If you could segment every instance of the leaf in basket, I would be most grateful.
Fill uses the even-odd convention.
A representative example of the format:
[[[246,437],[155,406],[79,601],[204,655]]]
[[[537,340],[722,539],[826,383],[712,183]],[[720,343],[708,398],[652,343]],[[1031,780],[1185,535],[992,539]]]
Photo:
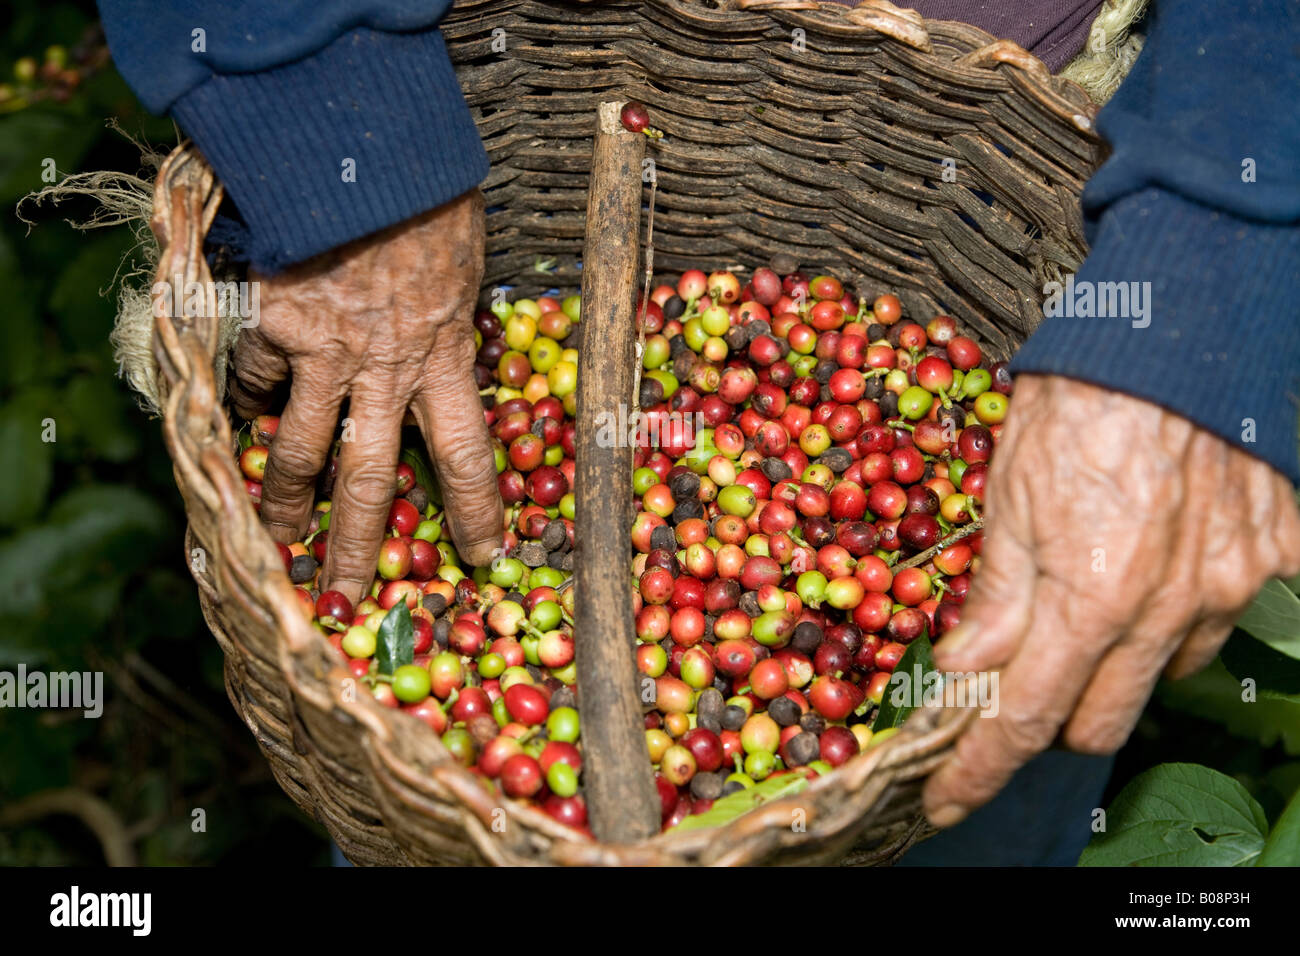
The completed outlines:
[[[423,451],[415,447],[408,446],[403,449],[400,456],[400,461],[410,466],[416,475],[416,483],[426,491],[431,501],[441,509],[443,501],[437,480]]]
[[[1264,811],[1238,780],[1198,764],[1172,763],[1160,765],[1137,776],[1122,790],[1106,813],[1106,830],[1096,834],[1079,859],[1079,866],[1228,866],[1253,865],[1263,850],[1268,827]]]
[[[414,655],[414,644],[413,627],[409,609],[404,601],[399,601],[385,616],[379,628],[376,657],[378,664],[378,672],[382,675],[391,676],[398,667],[413,663]]]
[[[900,726],[917,706],[927,688],[926,676],[936,672],[931,643],[926,632],[911,643],[896,666],[884,693],[877,716],[872,726],[873,733],[885,729]]]
[[[675,829],[680,830],[693,830],[721,826],[760,805],[802,792],[808,786],[808,779],[801,773],[797,771],[778,777],[773,777],[756,784],[751,788],[742,790],[717,800],[707,812],[686,817]]]

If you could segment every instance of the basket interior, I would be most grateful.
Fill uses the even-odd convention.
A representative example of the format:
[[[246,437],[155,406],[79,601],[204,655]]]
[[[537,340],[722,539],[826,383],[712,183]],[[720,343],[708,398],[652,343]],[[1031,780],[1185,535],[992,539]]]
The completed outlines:
[[[1078,193],[1099,158],[1099,142],[1044,102],[1035,83],[1014,66],[971,66],[958,61],[993,38],[965,24],[926,21],[933,52],[924,52],[847,20],[845,10],[740,13],[684,0],[582,4],[460,2],[442,28],[493,166],[484,188],[488,203],[486,287],[511,286],[526,294],[578,288],[595,106],[602,100],[641,100],[665,136],[647,149],[655,180],[655,272],[669,277],[689,268],[755,267],[777,252],[791,253],[807,268],[834,271],[869,298],[887,290],[899,294],[909,315],[951,314],[981,335],[995,355],[1005,358],[1041,318],[1042,284],[1078,267],[1085,249],[1076,206]],[[1086,113],[1087,96],[1071,84],[1052,80],[1053,92],[1076,97]]]

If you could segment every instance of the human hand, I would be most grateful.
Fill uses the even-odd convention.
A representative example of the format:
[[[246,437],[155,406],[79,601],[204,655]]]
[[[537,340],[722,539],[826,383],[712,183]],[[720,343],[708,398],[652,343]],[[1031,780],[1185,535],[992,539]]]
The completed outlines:
[[[472,371],[475,353],[472,319],[483,270],[484,242],[483,199],[476,189],[432,211],[271,276],[250,275],[261,284],[260,323],[241,332],[236,348],[231,389],[237,413],[250,418],[264,410],[274,386],[290,377],[291,389],[268,460],[262,491],[261,517],[271,535],[286,544],[302,538],[310,519],[316,480],[327,462],[343,402],[347,398],[354,439],[343,443],[333,492],[329,544],[321,581],[356,602],[369,590],[394,491],[402,421],[409,407],[426,439],[445,502],[451,532],[462,557],[471,564],[487,564],[502,541],[502,511],[490,441]]]
[[[1068,749],[1095,754],[1114,752],[1126,740],[1161,674],[1184,677],[1211,661],[1231,631],[1233,622],[1269,577],[1300,573],[1300,521],[1289,480],[1268,465],[1157,405],[1066,378],[1025,375],[1018,378],[1013,407],[988,475],[983,563],[957,625],[935,644],[936,665],[942,672],[999,671],[999,711],[996,717],[976,720],[958,741],[951,758],[925,785],[923,806],[934,824],[949,827],[995,795],[1021,765],[1059,739]]]

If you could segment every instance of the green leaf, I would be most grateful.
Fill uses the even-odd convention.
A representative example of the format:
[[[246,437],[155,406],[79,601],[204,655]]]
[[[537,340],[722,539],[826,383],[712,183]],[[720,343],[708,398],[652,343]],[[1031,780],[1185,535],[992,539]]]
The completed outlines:
[[[924,633],[910,644],[895,668],[884,693],[878,714],[872,726],[873,733],[880,730],[900,726],[915,708],[916,703],[929,686],[926,675],[936,672],[929,636]],[[919,677],[920,689],[913,688]]]
[[[1239,782],[1223,774],[1197,764],[1175,763],[1159,765],[1133,779],[1120,793],[1106,813],[1106,831],[1096,834],[1079,859],[1080,866],[1228,866],[1253,865],[1264,847],[1267,821],[1263,810]]]
[[[159,545],[171,529],[160,505],[144,493],[122,486],[87,485],[70,492],[54,504],[45,523],[0,542],[0,580],[7,583],[5,599],[6,627],[0,631],[0,664],[33,663],[73,653],[117,609],[125,577],[153,562]],[[178,554],[177,566],[184,567]]]
[[[401,452],[400,461],[409,465],[414,471],[416,478],[416,483],[428,493],[430,499],[437,507],[441,508],[443,504],[440,488],[436,478],[425,454],[419,447],[407,446]]]
[[[1199,674],[1177,681],[1163,681],[1158,685],[1157,694],[1161,702],[1173,709],[1189,713],[1201,718],[1219,722],[1230,734],[1254,741],[1268,748],[1280,742],[1289,756],[1300,756],[1300,701],[1261,694],[1252,703],[1243,699],[1243,689],[1239,681],[1230,674],[1221,660],[1217,660]]]
[[[28,389],[0,408],[0,455],[6,464],[0,471],[0,529],[28,523],[37,517],[44,507],[53,472],[54,443],[45,438],[58,439],[58,398],[47,389]]]
[[[1300,866],[1300,794],[1297,794],[1291,801],[1275,824],[1257,862],[1257,866]]]
[[[391,676],[398,667],[413,663],[414,653],[413,648],[414,644],[413,627],[409,609],[404,601],[399,601],[385,616],[379,628],[376,659],[378,663],[378,672],[383,675]]]
[[[1292,658],[1300,659],[1300,598],[1280,580],[1268,581],[1254,601],[1236,622],[1237,627],[1278,651]]]
[[[1239,681],[1249,679],[1254,681],[1260,696],[1294,698],[1300,703],[1300,661],[1280,653],[1261,641],[1239,630],[1234,632],[1220,652],[1220,657],[1228,671]]]
[[[798,770],[782,776],[770,778],[745,789],[716,800],[710,809],[703,813],[686,817],[675,829],[680,830],[693,830],[721,826],[764,803],[773,801],[802,792],[808,786],[808,779]]]

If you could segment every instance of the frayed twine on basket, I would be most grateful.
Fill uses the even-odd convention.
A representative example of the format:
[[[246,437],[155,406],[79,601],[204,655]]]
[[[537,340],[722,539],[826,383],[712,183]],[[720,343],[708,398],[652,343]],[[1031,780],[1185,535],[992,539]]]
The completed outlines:
[[[1128,74],[1142,49],[1145,37],[1139,24],[1148,4],[1148,0],[1105,0],[1091,26],[1088,40],[1083,50],[1061,70],[1060,76],[1079,84],[1099,106],[1108,101]]]
[[[99,291],[105,296],[118,287],[115,324],[109,336],[120,375],[137,394],[141,407],[152,415],[162,416],[158,363],[153,352],[154,310],[152,289],[161,250],[150,227],[156,174],[167,154],[151,150],[110,121],[109,126],[132,141],[141,151],[142,174],[138,175],[109,170],[65,175],[59,182],[23,197],[15,212],[30,227],[36,222],[23,214],[26,203],[58,205],[65,200],[88,199],[94,204],[88,216],[66,218],[71,227],[82,230],[127,226],[136,239],[108,286]],[[215,275],[217,314],[222,318],[219,347],[213,362],[218,394],[224,394],[227,367],[241,324],[234,281],[237,275]]]

